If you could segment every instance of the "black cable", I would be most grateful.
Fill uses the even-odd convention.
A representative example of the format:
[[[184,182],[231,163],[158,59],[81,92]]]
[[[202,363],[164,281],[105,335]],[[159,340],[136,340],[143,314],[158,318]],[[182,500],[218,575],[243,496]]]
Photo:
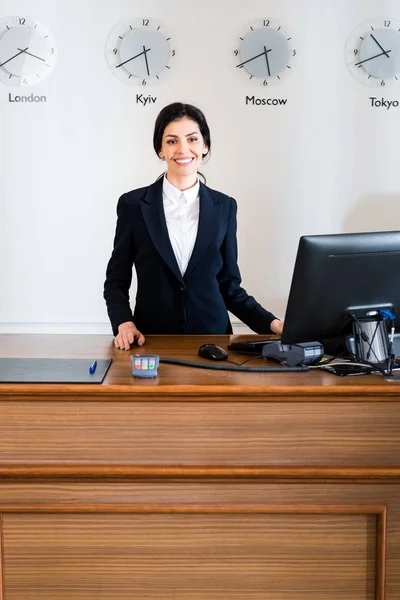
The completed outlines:
[[[276,373],[285,372],[302,372],[310,370],[309,366],[286,367],[288,366],[280,367],[281,366],[272,367],[243,367],[239,365],[232,365],[197,362],[165,357],[160,357],[160,363],[172,364],[177,365],[193,367],[214,370],[238,371],[247,372]]]
[[[388,377],[392,377],[393,375],[393,367],[396,361],[395,362],[395,357],[391,352],[388,356],[387,363],[387,369],[386,376]]]
[[[387,376],[387,372],[385,370],[381,365],[380,367],[380,363],[374,363],[366,360],[362,360],[356,359],[356,362],[363,365],[369,366],[374,370],[379,371],[382,375]]]
[[[241,366],[253,359],[256,358],[262,358],[262,354],[258,354],[260,355],[254,355],[240,363],[237,363],[231,360],[227,359],[226,362],[230,363],[237,366]]]
[[[393,374],[393,368],[396,363],[396,357],[393,353],[393,345],[392,338],[394,331],[394,319],[391,319],[391,326],[390,324],[391,333],[389,337],[388,335],[388,348],[387,371],[387,376],[392,378]]]

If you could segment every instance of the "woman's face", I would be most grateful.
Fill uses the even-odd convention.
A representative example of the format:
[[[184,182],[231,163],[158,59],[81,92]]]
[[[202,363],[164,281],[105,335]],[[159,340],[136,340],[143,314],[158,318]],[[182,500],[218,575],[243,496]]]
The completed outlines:
[[[190,178],[196,174],[202,160],[203,154],[207,152],[208,148],[206,146],[197,123],[191,119],[184,117],[168,124],[163,133],[161,150],[158,155],[166,161],[169,179],[182,178]]]

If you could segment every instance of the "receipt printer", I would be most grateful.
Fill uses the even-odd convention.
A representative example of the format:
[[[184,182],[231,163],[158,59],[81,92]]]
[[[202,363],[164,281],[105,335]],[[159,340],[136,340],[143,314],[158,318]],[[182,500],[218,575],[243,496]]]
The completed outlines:
[[[319,363],[324,354],[324,349],[322,344],[318,342],[308,342],[293,344],[283,344],[279,341],[271,341],[262,346],[262,356],[266,359],[273,359],[292,367],[300,365],[310,365]]]

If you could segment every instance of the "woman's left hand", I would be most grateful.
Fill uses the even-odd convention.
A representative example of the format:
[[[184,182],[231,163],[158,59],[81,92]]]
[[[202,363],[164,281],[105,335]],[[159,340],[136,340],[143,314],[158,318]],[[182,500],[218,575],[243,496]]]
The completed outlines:
[[[278,319],[274,319],[270,324],[270,328],[273,333],[280,335],[282,334],[283,328],[284,323]]]

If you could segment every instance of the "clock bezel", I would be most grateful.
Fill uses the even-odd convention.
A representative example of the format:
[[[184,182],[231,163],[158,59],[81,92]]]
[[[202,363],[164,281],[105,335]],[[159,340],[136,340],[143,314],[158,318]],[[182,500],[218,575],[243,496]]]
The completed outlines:
[[[14,30],[19,30],[24,27],[31,29],[40,34],[44,39],[49,52],[45,58],[47,69],[32,70],[32,74],[18,76],[9,72],[9,71],[0,67],[0,81],[4,84],[12,86],[25,87],[36,85],[44,81],[50,74],[54,68],[57,60],[57,48],[54,37],[48,27],[41,22],[33,18],[20,15],[15,16],[8,16],[0,19],[0,46],[2,37],[6,34]]]
[[[266,88],[278,85],[285,83],[292,73],[297,56],[297,49],[293,43],[293,38],[286,25],[284,26],[277,20],[265,17],[261,17],[251,21],[244,27],[236,38],[236,42],[232,50],[234,61],[234,66],[235,72],[239,75],[242,80],[245,79],[252,84]],[[241,61],[240,54],[240,48],[246,36],[255,30],[263,29],[270,28],[281,33],[287,43],[289,60],[288,64],[276,75],[272,76],[266,75],[261,77],[251,73],[246,67],[237,68]]]
[[[400,44],[400,20],[381,17],[375,19],[371,19],[364,21],[355,27],[349,35],[345,45],[345,63],[350,73],[358,82],[370,87],[383,88],[389,87],[400,82],[400,69],[394,76],[385,78],[375,77],[369,73],[367,69],[361,66],[356,66],[361,47],[367,34],[374,30],[388,28],[398,31],[399,39]]]
[[[158,20],[148,17],[134,17],[129,19],[125,19],[114,26],[107,39],[105,53],[108,66],[115,77],[129,85],[141,87],[156,85],[163,80],[165,76],[170,69],[172,60],[176,54],[175,50],[171,44],[171,38],[163,25]],[[123,38],[131,31],[136,29],[147,30],[159,33],[168,44],[169,48],[169,54],[167,62],[164,68],[154,75],[142,77],[136,76],[124,68],[118,69],[116,68],[118,64],[115,56],[119,56],[118,50],[122,44]]]

